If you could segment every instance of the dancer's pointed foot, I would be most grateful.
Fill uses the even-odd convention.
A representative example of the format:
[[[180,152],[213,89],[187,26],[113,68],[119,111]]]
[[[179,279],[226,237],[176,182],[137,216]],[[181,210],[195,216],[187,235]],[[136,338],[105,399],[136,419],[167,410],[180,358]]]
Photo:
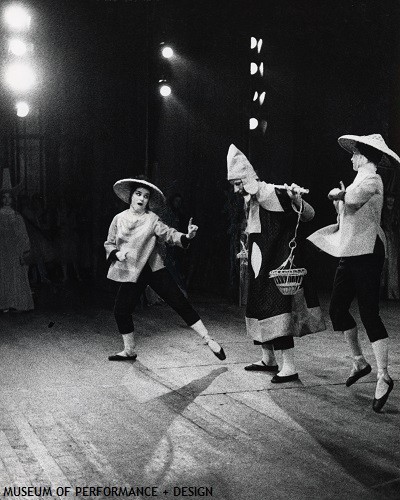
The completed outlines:
[[[387,401],[389,395],[393,388],[394,384],[393,380],[391,378],[387,379],[383,376],[378,378],[375,395],[372,407],[375,412],[379,412],[383,407]]]
[[[372,369],[371,367],[368,363],[364,366],[354,365],[349,377],[348,378],[346,382],[346,386],[349,387],[355,383],[356,381],[370,373]]]
[[[207,344],[210,349],[217,358],[221,360],[225,360],[226,356],[224,350],[220,344],[213,339],[211,339],[213,338],[207,339]]]

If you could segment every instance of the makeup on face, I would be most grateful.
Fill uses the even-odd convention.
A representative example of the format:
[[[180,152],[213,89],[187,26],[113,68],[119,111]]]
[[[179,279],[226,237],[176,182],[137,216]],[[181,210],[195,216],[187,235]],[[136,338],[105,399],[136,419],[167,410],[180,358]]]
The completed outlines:
[[[143,187],[137,187],[133,193],[131,198],[131,202],[130,206],[134,211],[139,213],[144,212],[148,204],[150,196],[150,190],[147,189]]]
[[[240,179],[235,179],[237,180],[231,180],[230,182],[234,189],[234,193],[245,194],[243,183],[244,182]]]

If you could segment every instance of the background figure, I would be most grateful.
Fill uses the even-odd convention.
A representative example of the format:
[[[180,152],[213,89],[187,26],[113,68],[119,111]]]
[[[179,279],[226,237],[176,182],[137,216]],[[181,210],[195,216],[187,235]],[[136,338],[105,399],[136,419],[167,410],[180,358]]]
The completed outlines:
[[[0,222],[0,310],[7,313],[11,308],[20,311],[26,311],[34,309],[34,304],[28,278],[28,266],[24,263],[30,248],[30,242],[22,216],[12,208],[13,198],[10,190],[2,190],[1,195]],[[3,178],[3,188],[4,186],[4,176]]]
[[[385,198],[382,214],[382,227],[386,236],[387,248],[385,262],[382,274],[382,280],[381,284],[382,288],[382,297],[388,299],[394,299],[398,300],[400,298],[399,289],[399,268],[398,264],[399,258],[400,228],[400,219],[398,209],[395,203],[395,198],[393,194],[387,194]]]
[[[26,194],[19,198],[19,204],[21,215],[23,216],[31,246],[29,258],[29,263],[33,282],[47,283],[51,281],[49,277],[46,265],[55,261],[56,257],[55,249],[50,237],[50,227],[48,213],[44,205],[43,198],[38,194],[33,194],[30,200]]]
[[[80,281],[81,280],[78,262],[78,239],[76,211],[71,207],[68,204],[64,197],[61,197],[57,209],[57,217],[56,221],[57,229],[57,239],[59,255],[62,270],[63,282],[67,281],[69,274],[71,266],[74,271],[76,279]]]
[[[186,250],[177,246],[165,245],[165,254],[164,258],[165,266],[172,275],[185,297],[187,297],[187,286],[184,269],[185,265]],[[186,232],[189,219],[183,210],[183,199],[181,194],[176,193],[170,197],[169,197],[165,213],[162,217],[166,224],[182,233]]]

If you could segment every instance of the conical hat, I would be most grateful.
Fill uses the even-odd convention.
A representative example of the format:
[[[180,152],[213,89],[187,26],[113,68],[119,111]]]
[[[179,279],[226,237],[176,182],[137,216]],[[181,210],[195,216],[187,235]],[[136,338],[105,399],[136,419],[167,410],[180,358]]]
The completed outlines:
[[[9,168],[4,168],[3,171],[2,179],[2,183],[0,191],[1,193],[8,192],[14,194],[18,192],[22,186],[22,182],[17,185],[17,186],[13,187],[11,181],[11,177]]]
[[[141,179],[133,178],[128,178],[126,179],[122,179],[116,182],[113,187],[114,191],[120,199],[129,204],[130,200],[129,200],[133,186],[137,184],[141,185],[149,189],[151,193],[150,198],[149,205],[149,209],[155,212],[159,212],[163,208],[165,204],[165,196],[159,188],[153,184],[147,181]]]
[[[383,138],[380,134],[372,134],[364,136],[348,135],[344,135],[338,138],[338,141],[341,147],[342,147],[351,153],[357,152],[357,143],[364,144],[374,148],[384,153],[383,161],[381,162],[383,166],[388,165],[396,166],[400,166],[400,157],[393,151],[388,147]]]
[[[228,151],[227,160],[227,180],[242,180],[246,191],[250,194],[257,192],[258,186],[257,181],[258,177],[253,167],[245,155],[235,146],[231,144]]]

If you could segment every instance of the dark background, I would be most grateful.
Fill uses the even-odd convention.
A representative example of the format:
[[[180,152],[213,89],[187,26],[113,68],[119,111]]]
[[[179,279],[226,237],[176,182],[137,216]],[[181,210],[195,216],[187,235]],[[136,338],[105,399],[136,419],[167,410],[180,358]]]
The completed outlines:
[[[1,164],[10,168],[14,183],[24,180],[27,193],[32,194],[32,188],[21,173],[21,158],[16,152],[27,139],[37,141],[40,152],[38,160],[29,162],[29,152],[24,151],[27,168],[35,169],[38,163],[44,173],[39,189],[50,209],[62,195],[85,212],[91,252],[101,262],[92,273],[103,277],[106,271],[102,248],[112,216],[121,209],[112,190],[113,182],[145,172],[168,196],[178,191],[183,195],[185,212],[201,227],[191,250],[191,288],[235,296],[236,284],[230,272],[229,250],[232,215],[226,172],[226,155],[231,142],[247,154],[263,180],[271,182],[295,182],[310,189],[309,199],[318,214],[304,230],[309,233],[336,219],[326,193],[342,179],[347,185],[353,177],[349,155],[336,144],[339,135],[381,133],[391,148],[400,153],[400,130],[398,104],[400,96],[399,1],[345,0],[241,0],[63,1],[55,0],[26,3],[33,13],[31,32],[41,82],[31,96],[38,108],[37,126],[15,119],[10,91],[3,87],[0,114]],[[329,289],[335,261],[310,250],[319,287]],[[256,61],[264,63],[264,79],[250,77],[249,66],[256,53],[250,50],[250,36],[262,37],[265,43]],[[164,64],[159,56],[160,42],[171,43],[178,57]],[[170,80],[174,96],[161,100],[156,87],[161,78]],[[249,132],[248,121],[252,115],[267,122],[265,133],[258,129]],[[267,91],[263,107],[252,101],[255,85]],[[385,184],[393,186],[391,172],[382,172]],[[3,42],[2,66],[7,57]]]

